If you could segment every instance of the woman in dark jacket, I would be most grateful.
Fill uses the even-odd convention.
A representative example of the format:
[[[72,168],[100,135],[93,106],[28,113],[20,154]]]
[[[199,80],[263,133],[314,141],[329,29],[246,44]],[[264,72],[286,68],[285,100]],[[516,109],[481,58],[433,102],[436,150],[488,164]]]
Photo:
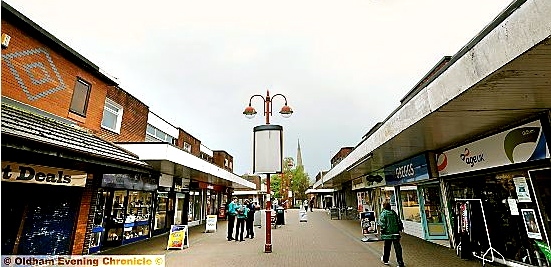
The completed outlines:
[[[390,255],[391,245],[393,245],[396,256],[397,262],[399,267],[403,267],[404,263],[402,255],[402,248],[400,242],[400,237],[401,237],[399,232],[403,230],[403,223],[395,212],[391,210],[391,206],[389,202],[385,202],[383,205],[383,210],[380,215],[378,224],[379,224],[381,231],[381,239],[384,240],[384,246],[383,257],[382,255],[381,260],[385,265],[389,265],[389,259]]]
[[[254,238],[254,229],[253,225],[254,221],[254,216],[256,209],[256,204],[251,200],[250,199],[248,207],[249,209],[246,220],[246,237],[244,238]]]

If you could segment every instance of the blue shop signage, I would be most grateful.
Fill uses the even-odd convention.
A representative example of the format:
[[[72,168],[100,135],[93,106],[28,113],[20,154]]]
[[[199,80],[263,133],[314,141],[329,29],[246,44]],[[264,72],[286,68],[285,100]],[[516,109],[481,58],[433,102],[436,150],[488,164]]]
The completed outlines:
[[[384,169],[387,185],[398,185],[408,183],[421,181],[429,179],[429,175],[427,158],[425,154],[422,154],[396,164],[389,166]]]

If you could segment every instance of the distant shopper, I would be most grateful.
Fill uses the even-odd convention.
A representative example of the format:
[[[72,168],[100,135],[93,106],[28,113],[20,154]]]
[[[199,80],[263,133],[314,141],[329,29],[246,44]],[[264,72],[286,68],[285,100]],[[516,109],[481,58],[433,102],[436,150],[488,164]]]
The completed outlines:
[[[306,212],[308,211],[309,202],[307,199],[303,201],[303,207]]]
[[[253,225],[254,221],[254,216],[256,209],[256,205],[251,199],[249,202],[249,205],[247,206],[249,210],[247,214],[246,223],[246,237],[244,238],[254,238],[254,229]]]
[[[228,205],[227,214],[228,218],[227,231],[227,240],[229,241],[233,240],[233,232],[235,223],[235,219],[237,214],[237,197],[233,196],[232,200]]]
[[[313,212],[314,201],[314,197],[312,197],[309,204],[310,206],[310,211]]]
[[[391,206],[389,202],[383,202],[383,210],[380,215],[378,223],[381,229],[381,239],[384,240],[384,250],[382,255],[381,260],[385,265],[389,265],[389,260],[391,247],[391,243],[394,247],[394,251],[396,255],[397,263],[399,267],[403,267],[404,263],[402,255],[402,248],[400,242],[400,233],[403,229],[403,224],[398,216],[395,211],[391,210]]]
[[[244,241],[243,236],[245,226],[245,222],[247,217],[248,212],[248,208],[247,206],[249,201],[247,200],[246,199],[242,205],[241,203],[237,205],[237,220],[235,236],[235,241]]]

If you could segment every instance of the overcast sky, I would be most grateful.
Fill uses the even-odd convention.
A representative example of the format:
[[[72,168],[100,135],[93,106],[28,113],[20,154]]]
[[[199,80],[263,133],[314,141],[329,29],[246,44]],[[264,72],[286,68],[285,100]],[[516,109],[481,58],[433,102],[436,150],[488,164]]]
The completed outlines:
[[[234,157],[234,172],[239,175],[252,172],[252,127],[265,123],[262,99],[253,98],[253,107],[260,113],[253,119],[246,119],[242,113],[252,94],[284,94],[295,113],[286,120],[277,113],[284,104],[283,98],[275,98],[270,123],[284,126],[284,155],[296,158],[299,139],[305,168],[312,181],[320,170],[330,170],[330,160],[341,147],[354,147],[374,124],[385,119],[399,104],[400,99],[444,56],[452,56],[509,5],[510,0],[368,0],[348,1],[308,0],[250,1],[234,0],[124,1],[102,0],[88,1],[50,0],[7,0],[6,2],[112,76],[116,78],[122,88],[148,105],[151,111],[196,137],[211,150],[225,150]]]

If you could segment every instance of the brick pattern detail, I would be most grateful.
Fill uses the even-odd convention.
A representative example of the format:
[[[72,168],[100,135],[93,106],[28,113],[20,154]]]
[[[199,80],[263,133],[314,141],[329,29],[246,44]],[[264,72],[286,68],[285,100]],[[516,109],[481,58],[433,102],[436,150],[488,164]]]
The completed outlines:
[[[11,36],[9,48],[2,49],[2,68],[1,73],[2,95],[35,107],[64,118],[68,118],[76,122],[81,126],[90,129],[94,132],[99,131],[103,114],[103,107],[107,91],[108,85],[92,73],[71,61],[59,53],[8,21],[2,20],[2,32]],[[86,114],[84,117],[78,115],[70,116],[69,110],[74,88],[78,77],[89,83],[91,88]],[[75,120],[74,116],[81,117]],[[37,97],[29,97],[31,95]]]
[[[101,128],[97,135],[106,140],[113,142],[144,142],[145,140],[149,108],[142,102],[118,87],[112,86],[107,89],[107,98],[115,102],[119,105],[123,107],[123,116],[120,130],[120,134],[103,128]]]

